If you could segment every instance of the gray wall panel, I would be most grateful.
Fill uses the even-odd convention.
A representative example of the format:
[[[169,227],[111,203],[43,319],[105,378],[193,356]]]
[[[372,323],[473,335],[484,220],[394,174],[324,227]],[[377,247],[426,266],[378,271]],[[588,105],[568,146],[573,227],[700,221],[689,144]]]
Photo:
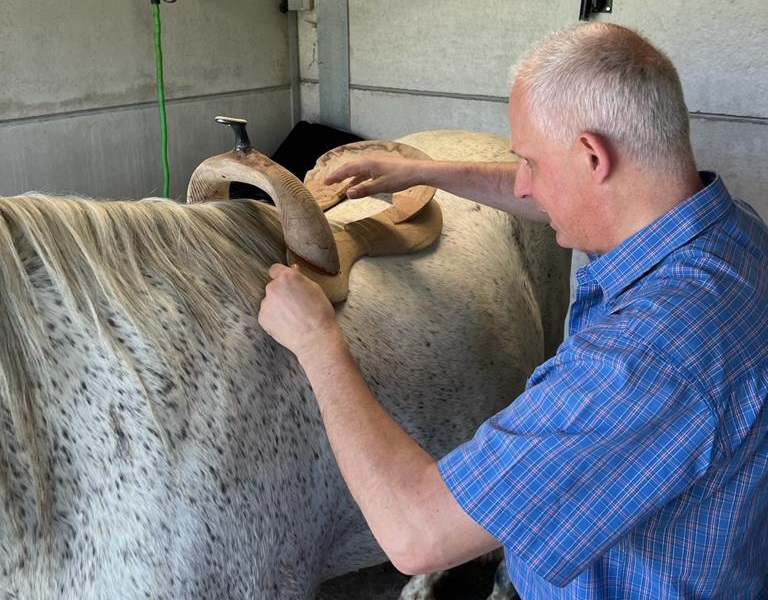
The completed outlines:
[[[138,198],[150,195],[161,195],[163,184],[157,107],[153,103],[116,110],[90,111],[61,117],[23,120],[0,125],[0,195],[13,195],[34,190],[55,193],[69,193],[108,198]],[[252,144],[268,154],[272,153],[290,128],[290,113],[284,108],[290,105],[290,92],[287,88],[268,92],[232,94],[170,102],[167,108],[169,128],[169,156],[172,198],[183,198],[190,173],[204,158],[231,149],[233,137],[229,129],[212,120],[218,113],[249,119]]]
[[[33,189],[109,197],[135,197],[162,192],[159,113],[156,104],[155,57],[151,2],[107,2],[84,0],[76,3],[53,0],[4,0],[0,5],[0,69],[3,85],[0,89],[0,194],[14,194]],[[169,134],[169,158],[172,178],[171,197],[183,195],[189,173],[202,158],[230,147],[230,133],[211,120],[221,113],[248,118],[251,138],[271,153],[290,130],[293,120],[291,105],[291,63],[289,35],[292,16],[280,13],[277,1],[225,0],[202,2],[184,1],[160,4]]]

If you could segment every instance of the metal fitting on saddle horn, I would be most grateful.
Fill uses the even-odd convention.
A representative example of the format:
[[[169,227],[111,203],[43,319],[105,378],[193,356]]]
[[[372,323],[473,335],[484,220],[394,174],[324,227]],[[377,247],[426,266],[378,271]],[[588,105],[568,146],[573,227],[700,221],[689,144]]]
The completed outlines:
[[[215,122],[229,126],[232,130],[235,137],[235,142],[234,151],[238,153],[246,153],[252,149],[251,143],[246,129],[247,121],[243,119],[221,116],[215,116]]]

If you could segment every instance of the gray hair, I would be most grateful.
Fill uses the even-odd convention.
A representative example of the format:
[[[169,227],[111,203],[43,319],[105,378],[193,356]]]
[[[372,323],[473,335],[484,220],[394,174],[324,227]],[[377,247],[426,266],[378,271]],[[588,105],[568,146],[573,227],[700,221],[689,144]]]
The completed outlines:
[[[586,131],[603,135],[611,141],[618,150],[643,169],[671,172],[692,162],[688,114],[680,81],[676,70],[669,58],[637,33],[618,25],[603,23],[591,23],[579,25],[557,32],[537,46],[514,66],[510,74],[510,88],[513,83],[523,92],[533,125],[543,134],[556,142],[571,143],[580,132]]]

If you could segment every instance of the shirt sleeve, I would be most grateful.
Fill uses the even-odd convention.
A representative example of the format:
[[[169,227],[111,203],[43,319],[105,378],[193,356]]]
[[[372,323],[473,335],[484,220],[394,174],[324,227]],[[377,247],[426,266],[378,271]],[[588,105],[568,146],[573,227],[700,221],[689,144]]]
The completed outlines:
[[[542,578],[563,587],[637,525],[681,493],[709,467],[714,427],[714,415],[705,400],[662,355],[620,336],[580,335],[578,341],[568,340],[556,357],[536,369],[521,397],[481,426],[474,438],[439,461],[440,474],[459,503],[467,513]]]

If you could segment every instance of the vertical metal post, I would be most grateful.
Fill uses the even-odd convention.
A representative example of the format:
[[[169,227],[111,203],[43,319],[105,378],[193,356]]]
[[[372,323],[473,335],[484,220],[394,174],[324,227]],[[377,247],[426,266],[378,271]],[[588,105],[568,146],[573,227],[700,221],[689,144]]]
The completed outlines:
[[[316,3],[319,75],[319,98],[320,120],[324,124],[348,131],[350,127],[350,108],[349,87],[350,83],[349,62],[349,25],[348,0],[323,0]]]

